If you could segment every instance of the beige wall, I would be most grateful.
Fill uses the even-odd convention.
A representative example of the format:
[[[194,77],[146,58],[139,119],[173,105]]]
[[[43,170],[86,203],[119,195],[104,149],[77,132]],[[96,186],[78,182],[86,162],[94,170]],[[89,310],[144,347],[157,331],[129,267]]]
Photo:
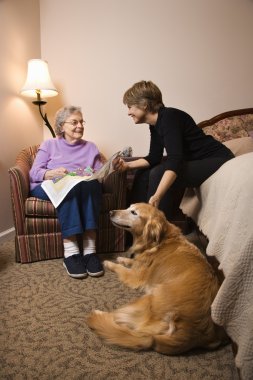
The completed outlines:
[[[40,57],[40,17],[39,0],[0,0],[0,23],[1,27],[0,48],[1,53],[0,64],[0,129],[1,133],[0,144],[0,172],[1,176],[0,189],[0,234],[13,227],[9,190],[9,183],[8,168],[14,164],[16,155],[22,148],[41,141],[43,136],[40,119],[30,102],[20,96],[19,92],[24,82],[27,68],[27,60],[31,58]]]
[[[122,103],[122,96],[125,90],[135,82],[144,79],[150,79],[159,85],[164,95],[164,100],[167,105],[183,108],[199,121],[224,111],[242,107],[251,107],[253,102],[253,51],[252,47],[253,29],[253,0],[248,0],[104,0],[41,0],[41,42],[42,56],[49,61],[54,80],[61,91],[61,102],[82,105],[87,121],[86,138],[94,140],[107,155],[127,145],[133,145],[134,154],[145,154],[148,148],[148,135],[147,126],[134,126],[126,114],[126,110]]]
[[[107,156],[127,145],[132,146],[136,155],[147,153],[149,139],[147,126],[135,126],[127,116],[127,111],[121,100],[124,91],[136,81],[151,79],[162,89],[166,105],[182,108],[190,113],[197,122],[224,111],[252,106],[253,96],[253,51],[252,47],[253,27],[253,0],[127,0],[40,0],[40,22],[39,19],[39,0],[0,0],[1,38],[0,42],[1,56],[0,118],[1,138],[0,142],[1,204],[0,233],[12,227],[7,168],[13,164],[17,152],[23,147],[39,142],[42,138],[42,124],[37,111],[30,101],[17,95],[24,82],[27,59],[40,57],[48,61],[52,79],[60,92],[59,96],[50,99],[46,109],[50,122],[59,106],[70,103],[82,106],[87,124],[85,137],[96,142]],[[44,138],[51,136],[44,129]]]

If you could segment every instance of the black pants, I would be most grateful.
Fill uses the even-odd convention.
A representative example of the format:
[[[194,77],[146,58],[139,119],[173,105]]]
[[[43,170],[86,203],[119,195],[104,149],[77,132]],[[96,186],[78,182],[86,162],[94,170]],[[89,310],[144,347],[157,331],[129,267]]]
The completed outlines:
[[[159,209],[163,211],[169,221],[173,220],[174,199],[178,192],[182,192],[187,187],[198,187],[227,161],[234,157],[233,153],[225,152],[223,157],[211,157],[200,160],[188,161],[183,162],[181,169],[174,183],[166,193],[160,202]],[[130,204],[141,202],[148,202],[149,198],[155,193],[157,188],[166,169],[165,162],[161,162],[160,164],[152,168],[137,170],[135,175],[132,189],[130,194],[129,203]]]

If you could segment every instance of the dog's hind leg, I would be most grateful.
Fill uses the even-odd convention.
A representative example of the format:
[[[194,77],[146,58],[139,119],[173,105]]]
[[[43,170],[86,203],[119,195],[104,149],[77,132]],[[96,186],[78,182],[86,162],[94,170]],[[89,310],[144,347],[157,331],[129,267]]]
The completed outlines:
[[[144,295],[144,296],[110,313],[104,312],[97,310],[93,311],[88,317],[87,322],[89,327],[95,330],[97,334],[103,338],[109,343],[117,344],[117,345],[130,348],[137,350],[152,348],[154,341],[153,336],[168,331],[170,323],[167,321],[160,321],[162,320],[153,318],[152,305],[152,295]]]
[[[152,294],[148,294],[150,295],[145,295],[138,299],[114,311],[114,319],[117,324],[124,325],[128,327],[132,330],[138,331],[138,332],[152,336],[156,334],[160,334],[164,332],[169,330],[172,323],[172,319],[170,320],[166,319],[156,318],[153,308],[153,298]]]
[[[113,312],[114,319],[117,324],[125,325],[132,329],[137,330],[141,329],[147,322],[150,318],[150,300],[151,296],[145,294],[144,296],[118,309]]]
[[[135,350],[146,349],[151,347],[153,342],[152,336],[145,334],[139,332],[131,329],[125,325],[116,323],[114,317],[114,313],[100,312],[102,311],[95,310],[88,316],[87,323],[90,328],[94,329],[97,334],[101,337],[105,339],[107,343],[115,344],[119,346],[130,348]]]

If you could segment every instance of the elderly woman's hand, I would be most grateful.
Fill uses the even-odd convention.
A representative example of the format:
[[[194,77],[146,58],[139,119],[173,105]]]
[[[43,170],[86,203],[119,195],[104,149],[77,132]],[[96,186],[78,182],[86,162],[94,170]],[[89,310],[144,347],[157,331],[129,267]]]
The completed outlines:
[[[45,180],[49,180],[59,177],[61,177],[68,173],[68,171],[67,169],[63,167],[60,167],[55,169],[49,170],[48,169],[45,173],[44,178]]]

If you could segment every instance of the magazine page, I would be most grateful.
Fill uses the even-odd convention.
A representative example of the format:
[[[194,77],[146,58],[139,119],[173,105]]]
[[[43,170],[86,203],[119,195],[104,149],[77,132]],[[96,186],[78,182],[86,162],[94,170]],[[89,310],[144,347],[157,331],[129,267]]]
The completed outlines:
[[[84,181],[97,180],[101,182],[110,174],[114,171],[112,161],[117,157],[123,153],[119,151],[112,156],[99,170],[94,173],[90,175],[77,175],[73,173],[69,173],[62,177],[54,180],[44,180],[41,186],[48,196],[52,203],[53,203],[54,207],[58,207],[59,205],[71,189],[79,183],[79,182]]]

